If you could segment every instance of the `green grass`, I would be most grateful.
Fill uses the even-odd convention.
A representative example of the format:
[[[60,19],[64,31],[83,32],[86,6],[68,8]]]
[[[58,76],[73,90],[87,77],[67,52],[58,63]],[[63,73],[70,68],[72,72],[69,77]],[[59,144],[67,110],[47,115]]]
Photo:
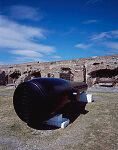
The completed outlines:
[[[65,129],[47,130],[36,130],[29,127],[17,117],[13,107],[13,99],[12,97],[4,96],[0,96],[0,148],[1,150],[22,149],[31,150],[35,149],[35,150],[39,149],[58,150],[117,150],[118,148],[118,93],[110,93],[92,92],[88,92],[94,94],[94,99],[98,98],[95,102],[87,104],[86,109],[86,110],[90,111],[86,114],[82,114],[72,123],[67,127]],[[9,92],[13,92],[13,90],[9,90]]]
[[[92,103],[91,106],[87,106],[90,111],[89,116],[86,116],[86,122],[88,119],[88,123],[90,120],[90,124],[87,128],[86,135],[84,136],[85,146],[86,149],[94,150],[95,149],[99,150],[103,149],[107,150],[111,149],[115,149],[117,148],[116,145],[118,142],[118,128],[117,130],[118,124],[118,103],[114,102],[116,101],[108,102],[106,101],[102,102],[98,101],[99,102]]]

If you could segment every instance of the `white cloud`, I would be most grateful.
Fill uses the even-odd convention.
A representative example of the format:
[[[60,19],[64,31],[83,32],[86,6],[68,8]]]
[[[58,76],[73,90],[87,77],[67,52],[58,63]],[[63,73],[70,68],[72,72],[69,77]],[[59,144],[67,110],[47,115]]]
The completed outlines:
[[[43,29],[29,26],[18,24],[17,23],[10,20],[3,16],[0,16],[0,33],[3,33],[2,37],[3,36],[4,38],[17,39],[15,38],[22,40],[26,39],[30,39],[30,40],[36,37],[36,38],[40,39],[41,38],[45,38],[45,32],[47,32]]]
[[[53,56],[53,58],[60,59],[62,57],[60,56]]]
[[[95,34],[90,37],[91,40],[99,40],[112,39],[117,39],[118,37],[118,30],[112,30],[114,31],[102,32],[98,34]]]
[[[26,19],[30,20],[37,21],[41,19],[42,19],[43,15],[42,17],[41,12],[39,15],[39,9],[34,8],[29,6],[19,5],[13,5],[15,6],[11,6],[9,10],[9,15],[14,18],[17,19],[26,20]]]
[[[87,24],[96,23],[99,21],[97,20],[86,20],[88,21],[84,21],[83,24]]]
[[[12,50],[11,53],[14,54],[28,57],[42,57],[43,55],[38,52],[31,50]]]
[[[90,44],[84,44],[80,43],[75,45],[75,47],[83,49],[86,49],[92,47],[92,51],[94,48],[94,52],[98,53],[101,54],[99,53],[108,54],[118,54],[118,41],[117,43],[118,35],[118,30],[113,30],[106,32],[102,32],[98,34],[95,34],[90,37]],[[102,50],[97,50],[97,49],[101,49]],[[94,47],[91,46],[95,46],[95,50]]]
[[[103,46],[106,48],[104,49],[108,48],[106,49],[108,50],[103,50],[104,55],[105,54],[118,54],[118,42],[114,42],[118,39],[118,30],[111,30],[113,31],[103,32],[102,32],[98,34],[94,34],[91,38],[92,41],[97,43],[96,44],[96,45]]]
[[[83,49],[86,49],[92,46],[92,44],[85,44],[79,43],[81,44],[76,44],[75,47]]]
[[[15,61],[23,62],[30,61],[45,61],[42,59],[40,59],[40,57],[44,57],[45,55],[54,53],[55,51],[55,47],[46,45],[40,43],[41,39],[43,40],[46,39],[45,33],[46,34],[49,32],[45,30],[44,29],[30,26],[19,24],[15,22],[8,19],[7,17],[0,15],[0,51],[3,51],[3,49],[7,52],[12,54],[11,57],[14,57]],[[15,63],[13,60],[12,63]]]
[[[15,62],[14,63],[18,62],[17,63],[31,62],[35,61],[35,62],[39,61],[40,62],[46,62],[46,60],[38,58],[39,57],[15,57]]]
[[[44,53],[45,54],[49,54],[55,52],[55,48],[51,46],[41,45],[43,44],[37,44],[33,42],[29,41],[25,40],[27,41],[18,40],[6,39],[2,39],[0,36],[0,47],[2,48],[19,49],[17,50],[21,49],[21,50],[25,49],[29,49]]]
[[[55,47],[41,44],[39,43],[40,41],[40,39],[45,39],[45,32],[47,32],[43,29],[29,26],[19,24],[10,20],[3,16],[0,16],[0,46],[1,50],[3,48],[10,49],[14,50],[15,48],[15,52],[17,49],[19,53],[19,50],[31,50],[31,51],[39,54],[38,52],[44,53],[45,54],[49,54],[55,52]]]
[[[4,62],[2,61],[0,61],[0,65],[4,65]]]
[[[118,38],[118,30],[113,30],[115,31],[111,31],[111,34],[115,37],[113,38]]]
[[[100,40],[104,38],[112,38],[111,34],[108,32],[102,32],[99,34],[94,34],[91,38],[91,40]]]
[[[111,41],[103,43],[109,48],[111,48],[117,50],[118,50],[118,42],[109,42]]]

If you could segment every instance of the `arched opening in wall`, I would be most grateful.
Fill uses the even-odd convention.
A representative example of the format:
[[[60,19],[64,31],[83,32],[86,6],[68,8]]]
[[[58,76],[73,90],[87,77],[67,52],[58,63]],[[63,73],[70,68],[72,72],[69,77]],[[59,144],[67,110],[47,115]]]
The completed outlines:
[[[54,74],[50,73],[48,73],[47,77],[50,78],[54,78]]]
[[[37,78],[41,77],[41,75],[40,71],[35,71],[31,73],[31,78]]]
[[[9,75],[8,80],[8,84],[12,84],[13,83],[14,84],[17,79],[21,76],[21,72],[19,71],[15,71]]]
[[[74,79],[74,74],[72,73],[70,68],[63,68],[65,67],[61,68],[60,77],[61,79],[70,80],[68,81],[73,81]]]
[[[6,85],[6,84],[5,71],[0,71],[0,85]]]
[[[24,72],[24,74],[20,76],[21,77],[17,80],[16,85],[17,86],[21,83],[31,79],[33,78],[37,78],[42,76],[41,75],[40,71],[36,71],[32,72],[30,70],[29,74],[28,72]]]
[[[6,75],[5,78],[5,85],[9,84],[8,83],[8,75]]]
[[[88,81],[89,85],[91,80],[91,85],[97,85],[102,86],[111,87],[115,86],[118,82],[118,68],[114,69],[113,70],[111,69],[102,69],[91,72],[87,75],[89,75]]]

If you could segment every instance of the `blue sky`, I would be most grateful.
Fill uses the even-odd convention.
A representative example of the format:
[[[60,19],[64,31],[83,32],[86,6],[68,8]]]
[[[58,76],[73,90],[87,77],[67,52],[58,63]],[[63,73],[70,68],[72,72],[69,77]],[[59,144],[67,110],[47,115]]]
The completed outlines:
[[[19,63],[39,61],[39,62],[54,61],[60,60],[82,58],[87,57],[107,55],[118,54],[118,0],[19,0],[0,0],[0,65],[15,64]]]

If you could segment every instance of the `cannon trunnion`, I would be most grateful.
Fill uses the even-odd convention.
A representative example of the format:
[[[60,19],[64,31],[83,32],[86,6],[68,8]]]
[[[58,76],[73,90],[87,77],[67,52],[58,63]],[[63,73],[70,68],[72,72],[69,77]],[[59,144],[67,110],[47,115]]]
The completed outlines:
[[[55,115],[65,104],[75,101],[79,92],[85,91],[87,88],[87,84],[83,82],[82,83],[78,82],[70,82],[62,79],[52,78],[37,78],[22,83],[17,87],[14,93],[13,101],[14,107],[15,110],[20,119],[27,123],[28,124],[34,125],[39,124],[44,121],[47,120]]]

